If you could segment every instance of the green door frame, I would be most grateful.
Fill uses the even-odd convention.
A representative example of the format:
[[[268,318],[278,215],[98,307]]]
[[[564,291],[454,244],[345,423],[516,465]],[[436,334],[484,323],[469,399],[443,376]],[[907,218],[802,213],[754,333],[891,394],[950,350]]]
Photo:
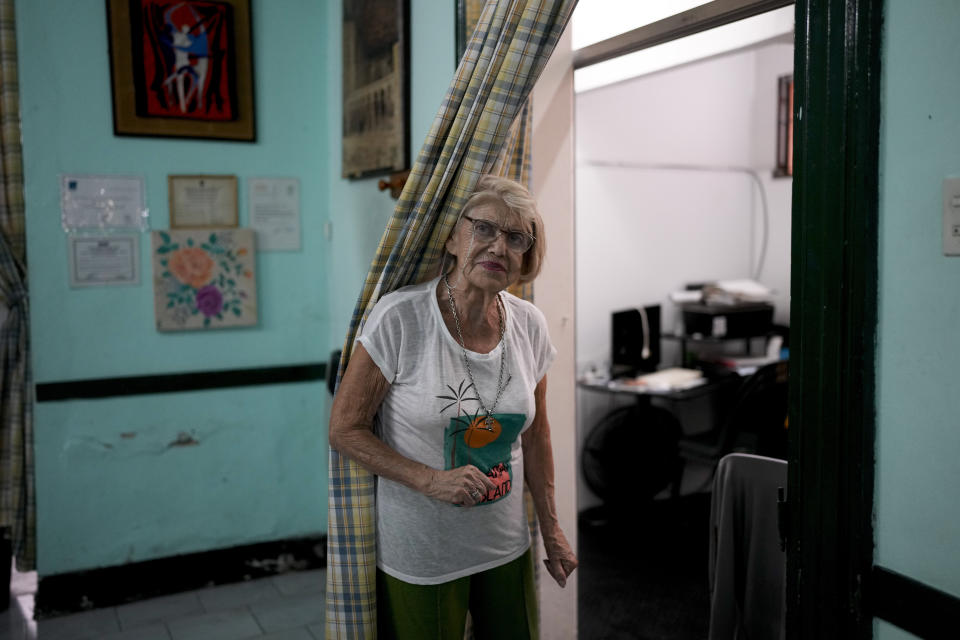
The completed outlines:
[[[873,507],[875,415],[875,348],[877,316],[879,92],[882,0],[799,0],[796,6],[793,212],[792,217],[791,359],[788,537],[787,634],[788,639],[871,638],[872,618],[864,596],[873,561]]]
[[[792,225],[790,449],[789,460],[787,627],[789,639],[871,638],[873,622],[866,598],[872,572],[875,414],[875,345],[877,321],[878,163],[880,108],[880,43],[883,0],[798,0],[795,7],[794,116],[794,163]],[[575,57],[575,69],[789,4],[783,0],[717,0],[580,50]]]

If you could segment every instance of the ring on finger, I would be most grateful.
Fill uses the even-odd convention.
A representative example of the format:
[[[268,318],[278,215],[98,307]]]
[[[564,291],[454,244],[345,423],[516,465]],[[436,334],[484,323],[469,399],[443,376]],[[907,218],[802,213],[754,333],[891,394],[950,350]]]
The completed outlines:
[[[482,493],[476,488],[474,488],[470,494],[474,499],[479,499],[482,497]]]

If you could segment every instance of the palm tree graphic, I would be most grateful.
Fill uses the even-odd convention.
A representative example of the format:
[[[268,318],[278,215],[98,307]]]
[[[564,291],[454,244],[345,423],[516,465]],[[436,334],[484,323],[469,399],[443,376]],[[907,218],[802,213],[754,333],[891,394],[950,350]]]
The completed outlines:
[[[446,385],[452,395],[438,395],[437,398],[452,401],[439,410],[441,414],[449,408],[455,405],[457,406],[457,411],[456,415],[459,417],[461,413],[461,403],[467,400],[476,401],[479,405],[479,398],[475,395],[472,397],[465,397],[469,390],[474,388],[474,394],[477,394],[473,383],[465,386],[467,380],[463,379],[456,390],[451,385]]]
[[[475,401],[479,407],[480,401],[473,383],[467,384],[465,379],[462,379],[456,390],[448,384],[447,387],[452,395],[438,395],[437,398],[451,401],[440,410],[441,414],[448,409],[456,405],[456,412],[455,423],[465,425],[465,428],[451,432],[451,455],[450,468],[456,468],[455,457],[457,445],[457,435],[469,430],[471,424],[479,416],[479,409],[477,409],[472,417],[461,407],[465,401]],[[475,395],[466,396],[472,388]],[[467,455],[469,464],[470,458],[468,450]]]

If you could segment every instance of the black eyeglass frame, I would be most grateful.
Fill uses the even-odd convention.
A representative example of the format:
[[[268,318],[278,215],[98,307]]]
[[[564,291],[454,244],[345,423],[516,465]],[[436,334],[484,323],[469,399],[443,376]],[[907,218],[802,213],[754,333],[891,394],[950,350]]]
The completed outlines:
[[[472,226],[472,232],[476,235],[476,224],[478,222],[490,225],[496,229],[496,233],[489,242],[495,242],[498,237],[502,234],[506,236],[507,240],[506,244],[507,248],[519,253],[526,253],[532,247],[536,240],[535,236],[529,232],[505,229],[498,224],[489,220],[472,218],[466,214],[461,217],[471,222]],[[509,241],[510,234],[517,234],[525,238],[528,242],[527,246],[521,250],[511,249]]]

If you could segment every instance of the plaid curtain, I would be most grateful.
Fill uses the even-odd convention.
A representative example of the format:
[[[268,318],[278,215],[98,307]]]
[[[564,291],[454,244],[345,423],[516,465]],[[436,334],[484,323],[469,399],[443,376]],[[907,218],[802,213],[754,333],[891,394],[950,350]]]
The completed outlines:
[[[35,569],[36,551],[33,446],[33,420],[32,383],[29,356],[29,323],[25,253],[25,228],[14,7],[14,0],[0,0],[0,306],[7,310],[0,330],[0,527],[11,529],[12,544],[19,571]]]
[[[569,19],[577,0],[488,0],[455,75],[383,235],[354,312],[341,357],[340,375],[346,366],[354,342],[370,310],[383,295],[403,286],[421,281],[436,274],[443,244],[480,176],[496,172],[527,182],[529,177],[529,124],[531,115],[527,99]],[[376,559],[374,481],[372,474],[330,449],[329,482],[326,638],[376,638]]]

